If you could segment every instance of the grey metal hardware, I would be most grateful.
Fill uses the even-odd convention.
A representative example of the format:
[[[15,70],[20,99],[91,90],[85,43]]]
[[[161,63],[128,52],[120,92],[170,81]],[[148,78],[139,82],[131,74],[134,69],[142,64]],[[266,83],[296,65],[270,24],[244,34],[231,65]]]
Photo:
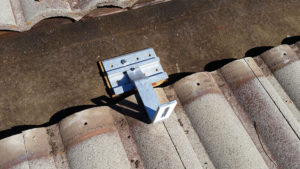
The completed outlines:
[[[102,68],[107,77],[107,79],[112,90],[114,95],[118,95],[131,90],[137,89],[139,95],[142,101],[149,118],[154,123],[166,119],[170,116],[174,109],[177,103],[176,100],[164,104],[160,104],[152,85],[158,84],[168,78],[168,75],[164,72],[160,63],[160,59],[156,55],[152,48],[148,48],[143,50],[123,55],[110,59],[102,61]]]

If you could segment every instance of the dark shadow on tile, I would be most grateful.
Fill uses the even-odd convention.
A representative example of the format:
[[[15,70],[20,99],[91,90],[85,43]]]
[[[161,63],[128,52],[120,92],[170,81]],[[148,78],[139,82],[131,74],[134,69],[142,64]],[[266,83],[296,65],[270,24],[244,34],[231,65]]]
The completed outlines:
[[[169,75],[169,77],[166,82],[158,86],[159,87],[164,87],[172,85],[176,82],[185,77],[191,75],[195,73],[196,72],[180,72],[182,73],[177,73]]]
[[[297,43],[299,40],[300,42],[300,36],[290,36],[292,37],[288,37],[282,40],[281,44],[286,44],[291,45]]]
[[[18,134],[23,132],[23,131],[35,128],[40,127],[39,125],[19,125],[21,126],[16,126],[11,128],[7,130],[0,131],[0,140],[10,136]]]
[[[75,113],[88,109],[95,107],[98,107],[95,105],[79,105],[81,106],[76,106],[67,108],[60,111],[54,114],[47,123],[43,124],[43,127],[49,126],[60,122],[63,119]]]
[[[0,131],[0,139],[2,139],[14,135],[21,133],[26,130],[42,127],[47,127],[58,123],[65,118],[71,115],[84,110],[96,107],[107,106],[120,113],[124,115],[135,119],[147,124],[152,123],[148,117],[142,102],[136,90],[132,90],[134,91],[127,92],[114,98],[108,97],[104,95],[90,100],[95,104],[87,105],[82,105],[70,107],[59,111],[52,116],[49,121],[43,124],[39,125],[24,125],[16,126],[4,131]],[[195,72],[185,72],[181,73],[178,73],[170,75],[168,81],[167,81],[158,87],[165,87],[173,84],[177,81],[181,79],[194,73]],[[126,100],[126,98],[134,94],[138,104],[134,103],[130,101]],[[101,77],[103,77],[102,75],[101,73]]]
[[[244,57],[255,57],[267,51],[267,50],[271,50],[269,49],[273,48],[273,46],[259,46],[261,47],[256,47],[251,49],[246,52]]]
[[[217,70],[227,64],[237,59],[234,58],[231,58],[227,59],[217,60],[209,63],[205,65],[204,69],[205,71],[209,71],[209,72]]]
[[[124,99],[136,92],[134,91],[128,93],[118,96],[120,97],[114,98],[110,98],[106,96],[101,96],[97,98],[91,99],[91,101],[95,104],[87,105],[81,105],[67,108],[60,111],[56,113],[51,117],[49,121],[43,124],[39,125],[24,125],[16,126],[6,130],[0,131],[0,140],[7,137],[21,133],[24,131],[31,129],[42,127],[47,127],[58,123],[65,118],[71,115],[84,110],[96,107],[107,106],[108,106],[118,112],[126,116],[128,116],[143,122],[146,123],[150,123],[149,119],[140,101],[139,104],[137,104]]]
[[[90,108],[97,107],[97,105],[79,105],[81,106],[76,106],[64,109],[56,113],[51,117],[49,121],[43,124],[39,125],[24,125],[16,126],[6,130],[0,131],[0,140],[7,137],[21,133],[24,131],[31,129],[42,127],[47,127],[58,123],[65,118],[73,114]]]
[[[92,103],[93,102],[97,105],[104,105],[108,106],[117,112],[124,115],[138,120],[148,124],[151,123],[143,107],[143,104],[141,100],[138,95],[139,94],[135,94],[138,104],[134,103],[123,98],[124,96],[124,95],[119,98],[115,99],[108,98],[107,96],[103,96],[96,98],[92,99]]]

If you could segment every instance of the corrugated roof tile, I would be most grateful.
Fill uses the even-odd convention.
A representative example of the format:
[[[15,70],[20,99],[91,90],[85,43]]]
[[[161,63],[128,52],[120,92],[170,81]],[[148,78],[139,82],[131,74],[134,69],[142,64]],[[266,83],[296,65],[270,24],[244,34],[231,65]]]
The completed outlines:
[[[181,80],[175,84],[175,90],[180,100],[183,104],[188,115],[201,140],[205,147],[208,154],[216,167],[217,168],[267,168],[267,166],[248,134],[235,114],[230,105],[219,88],[216,82],[213,78],[210,73],[197,73]]]
[[[23,134],[19,134],[0,140],[0,166],[1,169],[6,169],[10,168],[15,169],[29,169],[29,165],[27,159],[26,147],[25,149]]]
[[[300,77],[299,73],[296,73],[299,71],[300,63],[299,58],[295,52],[287,45],[281,45],[279,46],[274,48],[262,54],[261,57],[271,70],[273,74],[279,82],[280,84],[286,92],[291,98],[293,101],[294,99],[294,103],[300,110]]]
[[[28,30],[34,25],[40,21],[47,18],[56,17],[66,17],[71,18],[75,20],[80,20],[84,16],[90,12],[98,7],[103,6],[114,6],[124,8],[130,7],[138,0],[2,0],[0,8],[0,30],[6,30],[23,31]]]
[[[25,31],[30,30],[34,25],[43,20],[48,18],[63,17],[69,18],[77,21],[84,17],[87,13],[89,16],[96,17],[120,12],[125,11],[130,9],[134,9],[149,5],[152,5],[168,1],[170,0],[149,0],[138,2],[138,0],[2,0],[0,8],[0,30]],[[109,7],[105,10],[94,10],[100,7]]]
[[[80,169],[85,168],[130,168],[130,164],[125,151],[117,130],[114,124],[113,116],[112,118],[109,107],[100,107],[86,110],[78,114],[75,114],[67,118],[60,122],[60,131],[62,138],[67,154],[68,161],[71,168],[76,168]]]
[[[159,88],[155,89],[162,103],[175,98],[179,103],[170,119],[156,125],[144,123],[143,108],[138,105],[135,97],[131,96],[115,105],[94,108],[85,110],[72,115],[63,120],[59,123],[48,127],[28,130],[20,134],[0,140],[0,168],[55,168],[59,169],[72,168],[171,168],[279,168],[300,169],[300,116],[298,103],[299,99],[299,70],[299,42],[294,45],[282,45],[274,48],[254,58],[244,58],[230,63],[216,71],[195,73],[180,80],[173,86],[169,86],[163,89]]]
[[[238,100],[252,121],[255,122],[260,135],[272,153],[277,162],[281,164],[279,165],[288,168],[292,168],[299,164],[300,141],[296,133],[291,128],[282,111],[277,105],[275,99],[271,93],[272,91],[272,87],[263,74],[259,69],[251,69],[248,63],[245,59],[232,62],[221,69],[221,72],[227,82]],[[283,102],[282,100],[278,100],[278,102]],[[295,153],[290,153],[292,151]]]

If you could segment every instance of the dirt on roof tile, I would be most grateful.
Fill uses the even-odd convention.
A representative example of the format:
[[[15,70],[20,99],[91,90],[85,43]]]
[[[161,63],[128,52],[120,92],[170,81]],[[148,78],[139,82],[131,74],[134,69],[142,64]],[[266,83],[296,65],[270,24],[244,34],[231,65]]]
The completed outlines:
[[[167,1],[169,0],[140,0],[138,3],[138,0],[2,0],[0,8],[0,30],[24,31],[29,30],[36,24],[41,21],[49,18],[60,17],[69,18],[77,21],[86,15],[89,14],[90,17],[96,17],[125,11],[129,9],[134,9]],[[96,9],[101,7],[104,9]]]
[[[90,108],[72,115],[66,118],[57,124],[48,127],[31,129],[17,135],[0,140],[0,168],[55,168],[59,169],[70,168],[159,168],[165,169],[170,168],[264,168],[284,168],[295,169],[300,168],[300,116],[299,107],[300,65],[298,47],[286,45],[280,45],[254,58],[245,58],[234,61],[213,72],[201,72],[190,75],[178,81],[174,85],[155,89],[161,102],[174,99],[178,100],[178,105],[170,118],[163,122],[154,125],[146,123],[142,106],[138,105],[135,97],[131,96],[115,105]]]

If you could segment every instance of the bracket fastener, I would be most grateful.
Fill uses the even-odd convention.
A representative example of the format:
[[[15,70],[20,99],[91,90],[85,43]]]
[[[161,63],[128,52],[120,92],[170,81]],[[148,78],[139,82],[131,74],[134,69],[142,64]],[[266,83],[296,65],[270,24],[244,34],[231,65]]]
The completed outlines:
[[[170,116],[174,109],[177,103],[176,100],[170,102],[165,104],[160,104],[160,103],[154,90],[153,87],[162,83],[168,78],[168,75],[164,72],[160,63],[160,59],[156,55],[152,48],[148,48],[143,50],[123,55],[110,59],[100,62],[101,68],[105,75],[106,80],[113,93],[113,96],[119,95],[134,89],[137,89],[139,95],[142,101],[149,118],[154,123],[166,119]]]

